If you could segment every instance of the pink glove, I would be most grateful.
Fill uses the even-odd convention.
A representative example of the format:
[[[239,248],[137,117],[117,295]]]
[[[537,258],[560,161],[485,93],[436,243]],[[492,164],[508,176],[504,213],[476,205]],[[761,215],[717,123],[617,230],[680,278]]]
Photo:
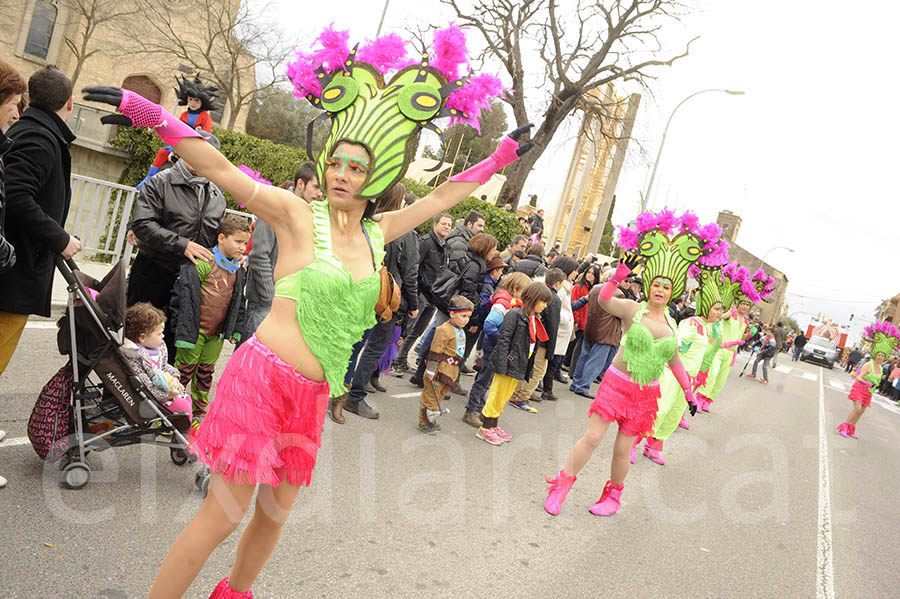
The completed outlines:
[[[683,364],[678,364],[677,366],[671,367],[671,370],[679,384],[683,390],[690,409],[691,415],[695,415],[699,405],[693,394],[691,387],[691,382],[690,377]]]
[[[161,139],[172,147],[186,137],[195,137],[203,139],[202,135],[184,123],[160,106],[131,91],[122,89],[122,100],[119,106],[120,112],[132,120],[133,126],[139,127],[144,126],[154,128]]]
[[[742,346],[745,342],[745,340],[737,340],[739,341],[724,342],[721,347],[724,349],[727,349],[736,346]]]
[[[486,159],[471,167],[449,178],[450,181],[459,182],[470,182],[477,181],[482,184],[487,183],[493,175],[515,161],[523,154],[532,148],[534,144],[529,142],[520,147],[518,141],[519,137],[529,130],[533,125],[529,124],[513,131],[500,142],[498,149]]]
[[[608,301],[613,297],[618,286],[632,271],[631,268],[622,262],[620,262],[615,272],[601,289],[599,296],[602,301]]]
[[[702,371],[697,374],[693,379],[693,384],[692,388],[694,392],[699,388],[707,384],[708,380],[708,371]]]

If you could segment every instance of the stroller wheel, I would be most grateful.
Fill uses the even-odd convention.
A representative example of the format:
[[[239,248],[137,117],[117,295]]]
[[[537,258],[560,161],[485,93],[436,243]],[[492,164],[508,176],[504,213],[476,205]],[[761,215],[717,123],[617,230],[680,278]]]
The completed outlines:
[[[195,485],[205,499],[206,495],[207,497],[210,481],[210,473],[208,468],[204,468],[196,472],[195,477]]]
[[[178,466],[182,466],[188,462],[189,457],[185,449],[179,448],[170,448],[170,457],[173,463]]]
[[[89,466],[82,462],[72,462],[63,468],[63,484],[70,489],[81,489],[89,482],[91,474],[91,470]]]

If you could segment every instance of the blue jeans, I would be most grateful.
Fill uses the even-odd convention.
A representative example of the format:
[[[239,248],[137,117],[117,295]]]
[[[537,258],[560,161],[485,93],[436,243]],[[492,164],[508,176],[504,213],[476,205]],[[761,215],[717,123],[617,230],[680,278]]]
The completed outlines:
[[[449,316],[440,310],[436,310],[434,317],[428,329],[422,338],[418,351],[419,359],[424,362],[426,354],[430,351],[431,345],[433,341],[436,328],[449,320]]]
[[[585,335],[583,339],[581,353],[575,371],[574,377],[570,386],[570,390],[577,393],[589,393],[591,385],[595,379],[606,371],[615,356],[618,346],[591,342]]]
[[[797,361],[799,358],[802,348],[798,346],[795,343],[793,350],[793,361]]]
[[[495,373],[491,365],[490,360],[491,355],[488,353],[484,355],[481,368],[476,375],[470,391],[466,411],[481,413],[484,406],[487,392],[491,384]]]
[[[351,356],[349,360],[348,367],[344,379],[344,383],[349,386],[356,368],[357,359],[361,351],[365,345],[374,328],[366,331],[363,336],[353,347]]]

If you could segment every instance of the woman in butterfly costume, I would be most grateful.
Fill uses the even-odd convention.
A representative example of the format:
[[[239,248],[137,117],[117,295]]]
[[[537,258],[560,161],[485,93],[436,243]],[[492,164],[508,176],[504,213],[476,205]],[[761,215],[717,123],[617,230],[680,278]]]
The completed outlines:
[[[658,213],[645,212],[637,218],[635,229],[620,228],[619,246],[628,252],[599,294],[599,301],[603,309],[621,319],[625,334],[612,364],[604,376],[597,394],[588,411],[589,423],[587,430],[573,448],[562,470],[551,480],[544,508],[550,514],[557,515],[581,468],[585,465],[613,422],[618,424],[618,433],[614,443],[610,477],[599,500],[590,510],[595,515],[607,516],[618,512],[625,477],[629,468],[629,455],[636,436],[651,436],[658,409],[660,394],[659,381],[667,364],[681,388],[693,413],[695,409],[690,377],[677,351],[676,324],[667,311],[669,302],[684,293],[689,267],[702,258],[722,251],[721,229],[715,223],[701,227],[695,215],[687,213],[678,218],[669,210]],[[643,265],[642,280],[646,301],[640,302],[613,297],[617,287],[638,265]]]
[[[446,116],[471,121],[503,88],[495,78],[486,75],[458,77],[458,68],[465,63],[465,37],[458,27],[437,31],[431,53],[409,62],[404,41],[393,34],[350,50],[348,32],[329,29],[317,39],[318,49],[298,53],[287,69],[297,95],[323,110],[323,118],[330,118],[331,131],[316,161],[325,199],[311,204],[300,202],[287,190],[262,184],[230,163],[193,130],[160,107],[125,89],[96,87],[86,89],[86,99],[116,105],[123,114],[103,118],[106,123],[151,127],[199,172],[273,227],[279,244],[272,309],[255,334],[235,351],[219,380],[212,408],[193,438],[193,449],[212,472],[208,495],[201,509],[171,547],[149,592],[150,599],[182,597],[214,549],[232,533],[247,512],[257,484],[256,507],[239,540],[231,573],[213,591],[211,599],[246,599],[252,597],[250,587],[273,552],[300,487],[310,483],[329,399],[343,394],[343,377],[353,345],[376,321],[374,309],[380,292],[379,269],[384,257],[384,245],[463,200],[530,147],[517,141],[529,127],[519,127],[484,161],[456,175],[413,205],[374,218],[377,198],[404,176],[422,127],[441,132],[432,120]],[[383,74],[389,71],[399,71],[385,84]]]
[[[871,359],[864,364],[857,372],[848,397],[852,402],[852,410],[845,420],[837,428],[838,432],[845,437],[858,438],[856,431],[856,425],[864,412],[871,405],[872,393],[871,389],[875,387],[880,383],[884,364],[900,341],[900,330],[889,322],[878,321],[874,324],[864,328],[863,336],[865,340],[871,343]]]

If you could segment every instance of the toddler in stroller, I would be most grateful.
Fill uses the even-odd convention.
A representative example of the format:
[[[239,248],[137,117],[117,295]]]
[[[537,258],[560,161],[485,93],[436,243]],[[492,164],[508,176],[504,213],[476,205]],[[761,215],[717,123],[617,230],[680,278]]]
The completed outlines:
[[[191,418],[191,397],[184,392],[184,388],[178,380],[178,371],[167,362],[167,350],[163,336],[166,318],[163,312],[149,303],[141,302],[130,306],[125,313],[123,353],[133,368],[138,378],[152,394],[154,398],[173,412],[184,412]]]

